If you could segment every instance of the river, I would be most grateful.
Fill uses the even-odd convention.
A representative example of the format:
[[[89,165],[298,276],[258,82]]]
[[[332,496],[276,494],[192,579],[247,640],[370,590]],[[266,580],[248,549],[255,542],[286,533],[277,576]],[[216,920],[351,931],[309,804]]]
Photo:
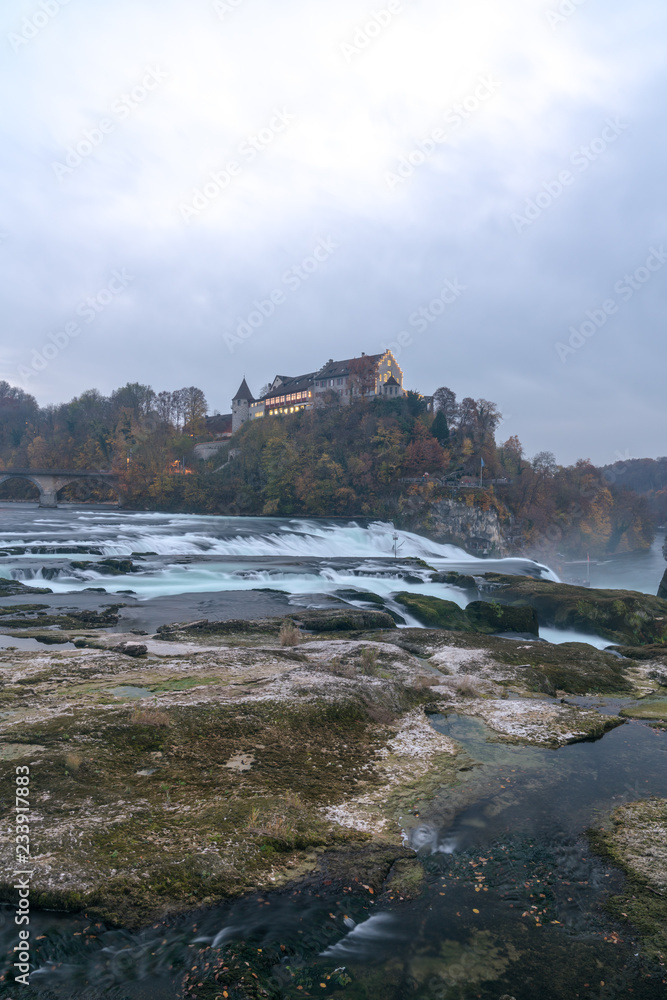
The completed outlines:
[[[52,590],[51,603],[92,607],[104,603],[106,595],[117,595],[124,604],[118,629],[154,631],[161,623],[199,618],[259,617],[283,612],[290,607],[322,607],[339,601],[364,606],[364,591],[380,596],[392,607],[392,595],[402,590],[449,599],[464,607],[468,599],[462,590],[432,582],[430,570],[413,562],[418,559],[439,571],[455,570],[475,576],[490,571],[530,574],[553,580],[559,579],[549,568],[527,559],[479,559],[454,546],[437,543],[413,533],[395,530],[391,523],[319,519],[242,518],[135,512],[93,507],[65,507],[47,512],[30,504],[6,504],[0,510],[0,576]],[[593,567],[592,586],[631,587],[655,595],[664,567],[658,539],[651,552],[617,558]],[[130,571],[111,574],[103,561],[110,559],[131,559]],[[543,637],[555,642],[571,640],[574,634],[543,630]],[[606,641],[587,638],[600,646]],[[406,617],[407,625],[418,624]],[[393,607],[405,617],[404,609]]]
[[[412,845],[422,858],[425,880],[422,894],[412,902],[386,893],[378,900],[359,890],[336,885],[250,897],[160,923],[135,934],[74,916],[34,912],[32,929],[37,967],[29,987],[0,995],[43,1000],[172,1000],[177,997],[223,998],[212,977],[216,969],[260,970],[257,991],[237,995],[287,998],[330,995],[343,1000],[594,1000],[616,1000],[621,997],[656,1000],[665,996],[665,976],[645,959],[632,931],[604,913],[603,902],[623,887],[622,874],[591,852],[583,833],[621,802],[667,793],[667,733],[631,721],[598,740],[550,750],[499,745],[480,721],[454,716],[431,716],[431,724],[458,741],[477,764],[462,775],[462,789],[444,789],[432,804]],[[120,628],[147,627],[192,616],[237,617],[277,613],[289,606],[319,607],[340,599],[363,606],[364,589],[388,600],[400,589],[467,602],[461,591],[430,582],[429,571],[409,560],[422,559],[437,570],[455,569],[475,576],[491,569],[556,578],[550,569],[526,560],[482,560],[384,523],[295,519],[202,517],[73,507],[46,512],[14,503],[1,509],[0,575],[53,590],[38,600],[85,606],[123,600]],[[592,571],[593,586],[629,586],[655,594],[664,565],[657,544],[652,552],[607,562]],[[9,951],[16,939],[11,910],[0,906],[0,945]],[[109,577],[103,559],[132,559],[133,571]],[[542,632],[551,641],[583,637]],[[619,705],[600,702],[601,711],[615,711]]]

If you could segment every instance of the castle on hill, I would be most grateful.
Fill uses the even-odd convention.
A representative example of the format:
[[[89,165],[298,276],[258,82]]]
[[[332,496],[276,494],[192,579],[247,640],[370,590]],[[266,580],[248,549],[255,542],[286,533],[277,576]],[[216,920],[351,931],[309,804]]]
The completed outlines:
[[[246,421],[269,416],[292,413],[311,408],[322,402],[332,393],[339,396],[342,404],[349,404],[355,398],[397,397],[406,395],[403,385],[403,373],[391,351],[387,349],[383,354],[369,355],[362,353],[361,357],[339,361],[331,359],[317,371],[297,376],[277,375],[267,390],[259,399],[255,399],[244,378],[232,402],[232,433],[236,432]]]

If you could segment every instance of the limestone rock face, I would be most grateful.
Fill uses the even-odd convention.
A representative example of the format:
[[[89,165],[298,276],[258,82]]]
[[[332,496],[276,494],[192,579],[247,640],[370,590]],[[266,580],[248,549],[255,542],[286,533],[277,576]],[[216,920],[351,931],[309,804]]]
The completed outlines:
[[[402,508],[396,522],[400,527],[423,534],[437,542],[453,544],[468,550],[480,551],[497,556],[505,555],[507,549],[499,517],[495,509],[485,511],[478,507],[454,500],[443,499],[433,502],[418,496],[411,496],[402,501]]]

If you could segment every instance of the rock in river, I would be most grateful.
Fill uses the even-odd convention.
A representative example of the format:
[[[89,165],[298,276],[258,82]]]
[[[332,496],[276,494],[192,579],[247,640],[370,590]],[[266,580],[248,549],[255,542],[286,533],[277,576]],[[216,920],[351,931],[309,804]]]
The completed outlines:
[[[541,625],[599,635],[621,645],[667,644],[667,600],[634,591],[592,589],[526,577],[487,573],[484,578],[495,585],[494,596],[498,602],[515,607],[528,606],[535,609]]]

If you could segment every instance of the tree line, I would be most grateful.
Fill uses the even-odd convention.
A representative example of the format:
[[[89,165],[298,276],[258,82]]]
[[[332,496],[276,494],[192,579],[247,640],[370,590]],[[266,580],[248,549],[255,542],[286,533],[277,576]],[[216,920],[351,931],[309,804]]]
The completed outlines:
[[[0,381],[0,461],[4,468],[62,468],[115,471],[122,477],[129,504],[140,508],[226,514],[395,517],[407,493],[427,489],[429,498],[452,497],[495,509],[518,546],[539,556],[599,554],[646,549],[654,538],[656,506],[628,487],[632,481],[648,481],[658,494],[663,481],[643,466],[618,474],[594,467],[587,459],[563,468],[548,451],[528,458],[516,435],[498,444],[495,436],[502,417],[496,404],[486,399],[458,398],[453,390],[443,386],[434,393],[434,413],[419,394],[412,392],[401,398],[358,398],[346,406],[335,392],[326,394],[322,406],[295,414],[250,421],[208,462],[196,460],[194,445],[213,436],[206,432],[206,398],[198,387],[156,392],[149,386],[131,382],[106,396],[93,389],[62,405],[41,407],[24,391]],[[477,478],[483,458],[485,479],[497,482],[475,495],[459,488],[465,475]],[[3,486],[3,495],[20,497],[29,488],[14,481]]]
[[[131,462],[146,473],[160,472],[172,462],[177,452],[192,451],[192,440],[204,433],[207,405],[203,390],[193,386],[171,391],[155,392],[151,387],[137,383],[129,383],[106,396],[93,388],[63,405],[40,407],[31,395],[3,380],[0,384],[0,458],[3,468],[58,468],[94,470],[124,471]]]

